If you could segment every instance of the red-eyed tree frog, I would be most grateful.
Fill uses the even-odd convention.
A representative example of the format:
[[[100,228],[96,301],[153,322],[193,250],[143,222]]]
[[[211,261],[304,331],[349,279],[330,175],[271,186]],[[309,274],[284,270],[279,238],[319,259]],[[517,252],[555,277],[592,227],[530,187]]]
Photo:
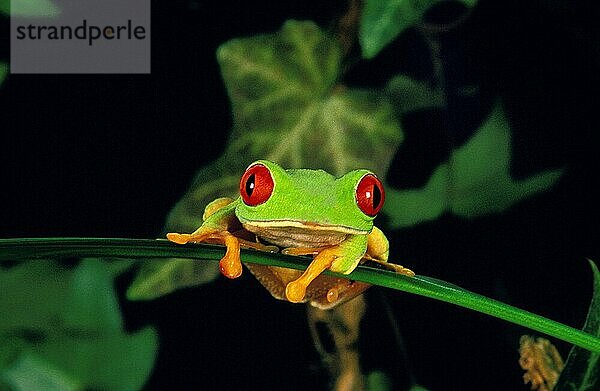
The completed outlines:
[[[245,264],[274,297],[296,303],[309,301],[315,306],[326,310],[357,295],[366,289],[369,285],[344,279],[321,275],[326,269],[348,275],[363,261],[373,261],[386,268],[408,276],[415,276],[412,271],[396,264],[388,263],[389,243],[383,232],[373,225],[373,221],[384,203],[385,195],[381,181],[372,172],[363,169],[351,171],[338,178],[322,170],[298,169],[284,169],[275,163],[263,159],[250,164],[240,180],[240,196],[235,200],[228,198],[218,198],[205,208],[202,225],[192,234],[170,233],[166,235],[169,240],[179,244],[203,242],[224,244],[227,248],[225,256],[220,260],[220,270],[227,278],[238,278],[241,274],[240,246],[265,251],[278,251],[278,246],[286,254],[315,256],[304,272],[285,268],[252,264]]]

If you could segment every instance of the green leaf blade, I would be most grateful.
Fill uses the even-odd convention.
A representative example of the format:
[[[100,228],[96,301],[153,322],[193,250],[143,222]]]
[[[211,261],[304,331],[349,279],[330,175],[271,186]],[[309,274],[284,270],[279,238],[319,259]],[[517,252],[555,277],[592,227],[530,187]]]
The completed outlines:
[[[574,345],[569,354],[564,368],[553,391],[592,391],[600,388],[600,352],[591,352]],[[593,275],[593,296],[583,330],[583,331],[600,338],[600,272],[594,262],[589,261]]]
[[[326,274],[368,283],[436,299],[484,313],[555,337],[574,344],[594,352],[600,353],[600,337],[573,328],[466,290],[455,285],[429,277],[422,276],[408,277],[391,272],[359,265],[349,276],[327,272]],[[224,255],[224,248],[219,246],[201,245],[193,245],[179,246],[164,240],[114,239],[92,239],[86,238],[61,240],[62,239],[0,239],[0,261],[4,259],[15,259],[16,253],[23,257],[31,257],[33,253],[46,258],[50,254],[54,255],[88,257],[91,252],[94,256],[121,257],[147,257],[152,256],[170,258],[186,256],[191,259],[218,260]],[[242,250],[242,261],[246,262],[301,270],[306,268],[308,258],[246,250]],[[62,242],[65,244],[58,253],[56,246]],[[21,242],[25,248],[19,249]]]

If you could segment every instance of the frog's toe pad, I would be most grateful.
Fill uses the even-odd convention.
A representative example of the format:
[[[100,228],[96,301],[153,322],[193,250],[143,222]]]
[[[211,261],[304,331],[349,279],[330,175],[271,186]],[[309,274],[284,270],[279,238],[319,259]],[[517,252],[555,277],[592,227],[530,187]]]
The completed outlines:
[[[306,290],[306,286],[302,282],[298,281],[293,281],[288,283],[286,287],[285,294],[286,292],[286,298],[291,302],[295,303],[299,303],[303,301],[305,296]]]
[[[379,260],[371,258],[366,258],[368,259],[375,262],[380,264],[380,265],[385,267],[386,269],[394,272],[400,274],[410,277],[414,277],[416,275],[415,274],[412,270],[402,266],[398,264],[387,262],[383,262]]]
[[[232,257],[227,255],[220,260],[220,268],[221,274],[230,279],[235,279],[241,276],[242,272],[242,266],[239,258]]]
[[[395,265],[394,270],[396,273],[404,275],[410,277],[414,277],[415,275],[415,273],[411,270],[407,268],[403,267],[399,265]]]
[[[191,235],[189,234],[172,233],[168,233],[166,236],[169,241],[179,244],[185,244],[189,242]]]

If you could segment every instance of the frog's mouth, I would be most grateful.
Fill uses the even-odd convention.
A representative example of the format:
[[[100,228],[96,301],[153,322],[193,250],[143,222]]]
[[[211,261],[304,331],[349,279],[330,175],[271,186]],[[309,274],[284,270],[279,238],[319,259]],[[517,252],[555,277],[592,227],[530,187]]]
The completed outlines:
[[[248,225],[263,229],[276,229],[297,228],[308,231],[319,231],[334,232],[344,234],[364,235],[370,232],[358,229],[341,225],[325,224],[307,221],[287,220],[275,220],[247,221],[243,219],[239,219],[241,223],[246,226]]]
[[[297,247],[313,248],[339,244],[349,235],[365,235],[369,232],[339,225],[330,225],[306,221],[278,220],[248,221],[240,220],[244,228],[267,242],[284,248]]]

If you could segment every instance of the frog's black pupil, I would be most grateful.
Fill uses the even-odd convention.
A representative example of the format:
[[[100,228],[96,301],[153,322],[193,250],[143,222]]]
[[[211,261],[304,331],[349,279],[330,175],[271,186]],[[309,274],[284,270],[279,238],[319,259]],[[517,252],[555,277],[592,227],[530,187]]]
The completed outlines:
[[[373,209],[377,209],[381,201],[381,193],[379,188],[377,185],[373,185],[373,195],[372,199],[373,205]]]
[[[247,182],[246,183],[245,189],[248,196],[251,196],[255,187],[255,174],[251,174],[248,178]]]

